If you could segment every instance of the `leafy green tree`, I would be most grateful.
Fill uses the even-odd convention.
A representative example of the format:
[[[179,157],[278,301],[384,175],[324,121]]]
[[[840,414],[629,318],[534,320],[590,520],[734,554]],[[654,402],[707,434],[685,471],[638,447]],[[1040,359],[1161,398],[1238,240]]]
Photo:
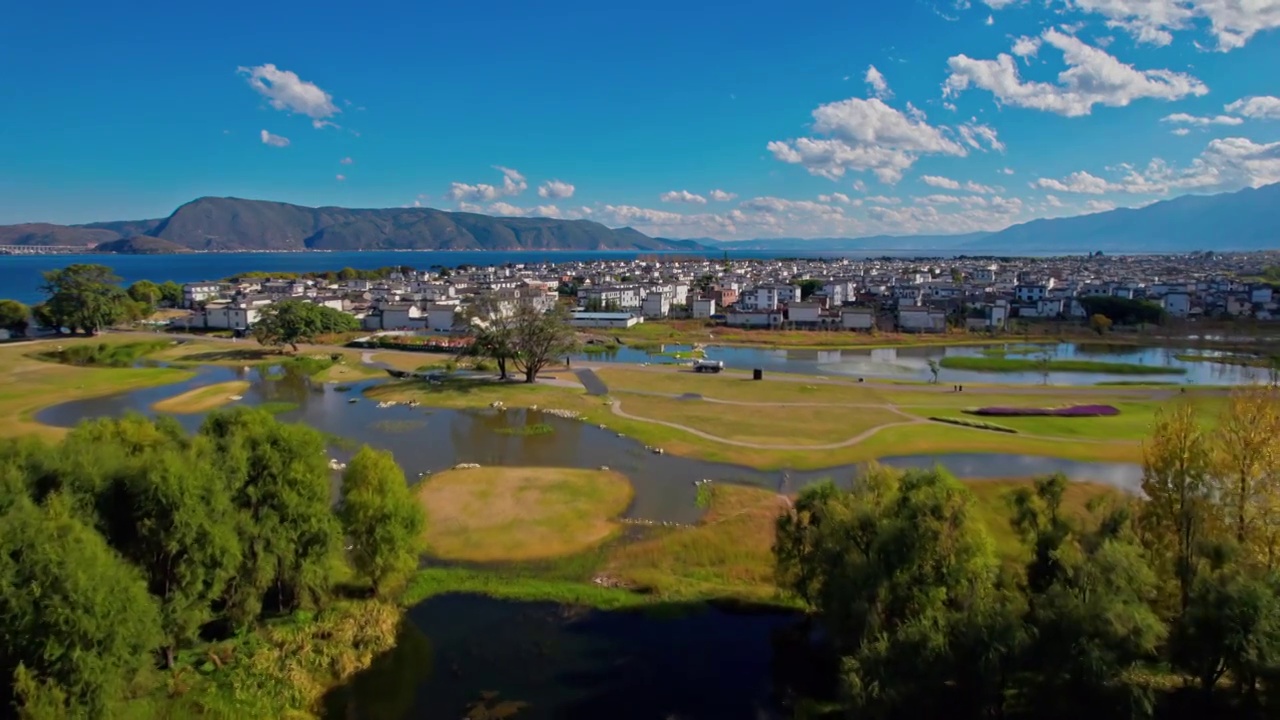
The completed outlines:
[[[31,307],[31,315],[38,327],[54,330],[56,333],[61,334],[65,326],[61,322],[61,318],[54,315],[53,311],[47,303],[39,303]]]
[[[82,330],[87,334],[93,334],[125,318],[128,312],[128,297],[118,284],[120,280],[108,267],[92,264],[74,264],[65,268],[42,273],[44,283],[41,289],[49,296],[45,304],[46,310],[55,327],[65,327],[73,331]]]
[[[125,697],[130,684],[151,664],[151,651],[161,642],[159,612],[139,573],[112,550],[101,536],[75,516],[61,498],[53,497],[42,508],[27,500],[16,503],[0,519],[0,637],[5,638],[0,653],[0,673],[12,679],[20,666],[55,695],[62,695],[73,716],[117,717],[112,708]]]
[[[424,513],[410,491],[402,470],[389,452],[374,450],[365,446],[353,457],[344,473],[342,483],[342,501],[339,513],[346,534],[352,545],[349,555],[357,571],[371,583],[375,595],[382,596],[399,590],[417,566],[422,549]]]
[[[160,303],[166,306],[175,308],[181,307],[184,298],[184,294],[182,286],[173,281],[166,281],[159,285],[160,295]]]
[[[815,279],[810,278],[802,280],[797,284],[800,289],[801,300],[805,300],[823,288],[823,280]]]
[[[253,326],[254,337],[263,345],[289,345],[296,353],[299,343],[312,342],[319,335],[357,330],[360,322],[353,316],[331,308],[300,300],[286,300],[266,306]]]
[[[14,300],[4,299],[0,301],[0,328],[5,329],[16,335],[24,335],[28,327],[31,314],[31,309],[22,303]]]
[[[471,341],[460,353],[460,357],[475,357],[492,359],[498,368],[500,379],[505,381],[508,377],[508,367],[515,355],[514,343],[514,314],[507,311],[491,294],[477,300],[467,312],[467,321],[470,329]]]
[[[314,606],[328,596],[333,578],[332,569],[340,554],[341,529],[330,508],[330,472],[325,459],[327,442],[319,432],[306,426],[281,423],[264,410],[238,408],[211,413],[199,433],[210,439],[229,487],[237,513],[242,551],[241,560],[226,599],[230,617],[241,626],[258,618],[270,593],[277,611],[284,612],[308,605]]]
[[[576,351],[577,343],[575,331],[569,323],[569,311],[560,305],[545,313],[530,305],[521,305],[513,314],[511,335],[512,363],[515,369],[524,375],[527,383],[534,382],[539,372],[549,364]]]
[[[1256,694],[1261,679],[1280,665],[1280,581],[1273,575],[1261,576],[1249,574],[1227,554],[1217,551],[1210,561],[1213,568],[1197,577],[1186,609],[1174,622],[1170,640],[1172,665],[1195,680],[1205,695],[1211,695],[1222,678],[1229,675],[1239,687],[1251,696]]]
[[[779,518],[775,554],[780,585],[817,609],[843,659],[841,675],[852,712],[859,717],[890,717],[905,712],[943,709],[955,697],[974,699],[988,696],[987,688],[959,687],[959,679],[973,679],[973,673],[958,666],[959,658],[974,658],[974,636],[986,634],[983,628],[1017,629],[1006,611],[1001,619],[968,614],[993,603],[996,563],[991,542],[973,515],[971,495],[961,484],[937,471],[899,473],[876,469],[857,481],[852,491],[843,493],[827,483],[802,492],[793,511]],[[998,666],[1008,661],[1004,657],[990,659]]]

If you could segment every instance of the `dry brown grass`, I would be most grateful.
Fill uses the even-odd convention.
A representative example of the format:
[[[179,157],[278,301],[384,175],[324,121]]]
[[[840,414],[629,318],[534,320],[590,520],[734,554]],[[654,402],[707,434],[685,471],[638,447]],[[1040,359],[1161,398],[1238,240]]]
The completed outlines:
[[[588,549],[615,535],[620,530],[615,518],[625,511],[634,493],[628,478],[616,472],[577,469],[497,467],[446,471],[425,480],[417,493],[426,514],[425,538],[430,553],[443,559],[489,562],[537,560],[574,554]]]
[[[196,388],[172,397],[161,400],[153,404],[152,408],[159,412],[174,414],[196,414],[209,411],[235,401],[232,396],[241,396],[251,385],[248,381],[236,380]]]

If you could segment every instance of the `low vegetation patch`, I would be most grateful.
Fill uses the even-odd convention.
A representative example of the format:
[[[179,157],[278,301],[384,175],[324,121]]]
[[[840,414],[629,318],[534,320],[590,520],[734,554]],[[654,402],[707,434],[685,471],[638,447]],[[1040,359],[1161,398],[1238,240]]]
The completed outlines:
[[[550,424],[542,423],[537,423],[518,426],[501,428],[496,431],[499,434],[521,436],[527,436],[546,435],[554,432],[554,428]]]
[[[251,387],[249,381],[235,380],[196,388],[172,397],[161,400],[152,405],[152,409],[160,412],[172,414],[196,414],[209,411],[234,401]]]
[[[942,417],[938,416],[928,418],[932,421],[942,423],[1011,434],[1015,434],[1019,431],[1013,428],[993,423],[963,418],[947,417]]]
[[[427,517],[425,538],[430,553],[442,559],[481,562],[523,561],[564,556],[587,550],[616,534],[621,526],[614,520],[629,506],[634,491],[626,477],[616,472],[577,469],[498,467],[447,471],[429,478],[418,488],[418,496]]]
[[[171,346],[172,342],[167,340],[124,343],[111,343],[107,342],[76,344],[37,354],[37,358],[68,365],[121,368],[134,366],[142,358]]]
[[[295,402],[285,401],[266,401],[257,406],[258,409],[263,410],[272,415],[278,415],[293,411],[299,408],[299,404]]]
[[[1249,355],[1241,354],[1221,354],[1215,355],[1193,354],[1179,354],[1174,356],[1177,360],[1184,362],[1197,362],[1248,367],[1271,368],[1280,367],[1280,356]]]
[[[1122,375],[1155,375],[1186,374],[1186,368],[1155,366],[1139,364],[1070,359],[1059,359],[1043,360],[1032,358],[948,356],[939,360],[941,367],[949,369],[1002,373],[1025,372],[1087,372]]]
[[[426,426],[425,421],[417,420],[383,420],[374,423],[373,428],[379,432],[393,434],[406,433],[421,429]]]
[[[1120,410],[1114,406],[1106,405],[1072,405],[1053,408],[1018,407],[987,407],[964,409],[965,413],[982,416],[1007,417],[1110,417],[1120,415]]]

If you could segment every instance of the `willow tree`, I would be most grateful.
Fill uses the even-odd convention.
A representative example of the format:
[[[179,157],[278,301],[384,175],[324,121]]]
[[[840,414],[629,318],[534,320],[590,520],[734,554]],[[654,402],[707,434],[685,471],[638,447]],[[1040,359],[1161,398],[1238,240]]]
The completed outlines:
[[[1218,495],[1211,471],[1211,448],[1197,420],[1194,407],[1187,402],[1157,411],[1152,437],[1144,450],[1142,489],[1148,500],[1142,504],[1138,520],[1143,543],[1154,557],[1162,561],[1163,569],[1173,577],[1179,588],[1180,608],[1186,609],[1195,574],[1197,546],[1208,534],[1213,521],[1215,499]]]
[[[399,589],[417,566],[423,543],[424,513],[409,489],[403,472],[389,452],[374,450],[365,446],[349,462],[342,481],[342,497],[339,515],[351,544],[350,557],[358,573],[370,582],[375,595],[383,596]]]

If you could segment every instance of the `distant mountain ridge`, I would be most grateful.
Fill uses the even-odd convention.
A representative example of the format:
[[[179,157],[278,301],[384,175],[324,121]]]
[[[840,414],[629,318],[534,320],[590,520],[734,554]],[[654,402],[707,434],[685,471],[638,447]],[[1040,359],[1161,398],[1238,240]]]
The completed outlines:
[[[184,204],[166,219],[101,222],[68,226],[38,223],[0,227],[0,245],[81,245],[136,252],[142,244],[149,253],[180,249],[201,251],[404,250],[687,250],[707,249],[695,242],[654,239],[629,227],[614,230],[594,221],[544,218],[500,217],[423,208],[353,209],[334,207],[313,208],[269,201],[206,197]],[[118,243],[141,235],[153,239],[142,243]]]

